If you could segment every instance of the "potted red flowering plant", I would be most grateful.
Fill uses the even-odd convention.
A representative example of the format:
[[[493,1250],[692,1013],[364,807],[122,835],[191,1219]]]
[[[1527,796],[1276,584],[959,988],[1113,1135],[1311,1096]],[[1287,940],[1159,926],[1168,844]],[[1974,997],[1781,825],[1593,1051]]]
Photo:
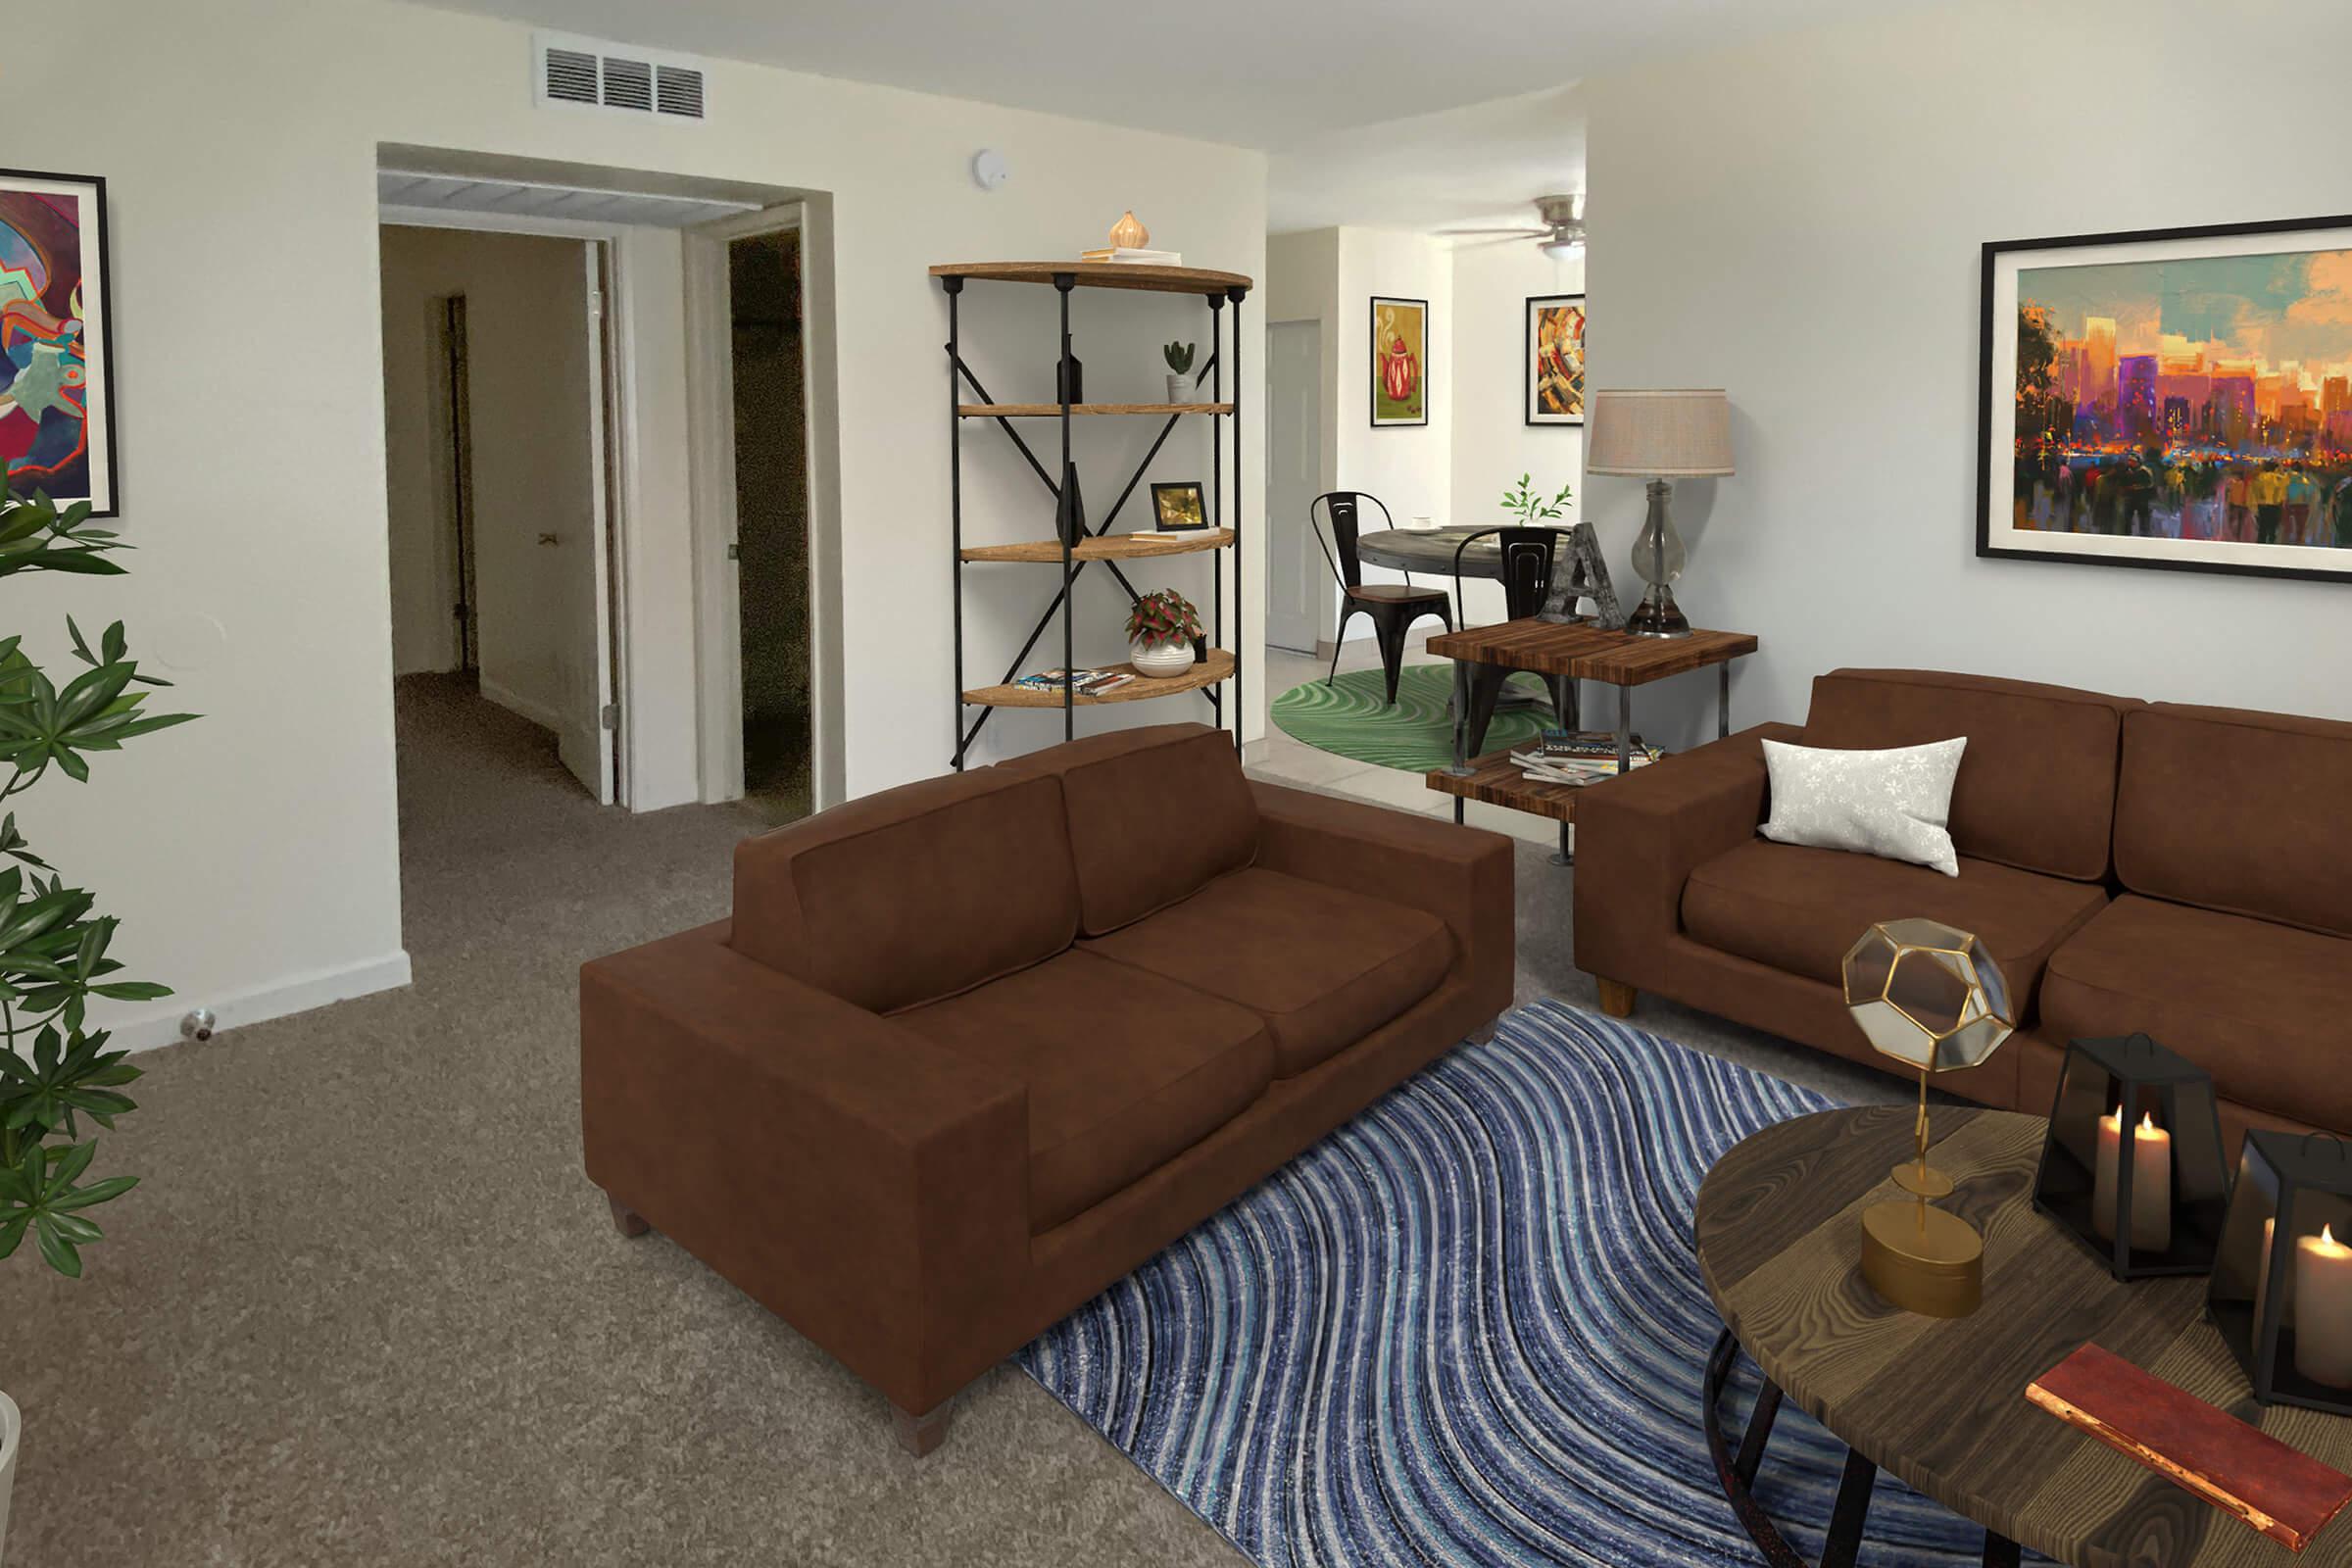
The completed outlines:
[[[1162,589],[1137,599],[1126,623],[1130,644],[1130,662],[1139,674],[1163,678],[1181,674],[1195,662],[1195,644],[1203,634],[1196,607],[1174,589]]]

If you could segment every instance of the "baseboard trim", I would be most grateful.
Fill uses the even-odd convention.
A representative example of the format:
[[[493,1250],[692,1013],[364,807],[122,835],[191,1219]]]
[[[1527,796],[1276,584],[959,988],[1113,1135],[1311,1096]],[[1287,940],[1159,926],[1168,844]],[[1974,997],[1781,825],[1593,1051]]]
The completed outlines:
[[[303,973],[264,987],[225,996],[186,992],[126,1016],[96,1018],[92,1021],[113,1031],[112,1045],[138,1053],[180,1041],[179,1021],[190,1009],[205,1007],[214,1011],[216,1033],[407,985],[412,981],[411,960],[405,950],[357,964]]]
[[[561,716],[553,710],[488,678],[479,680],[479,692],[482,697],[543,728],[561,734],[564,726]]]

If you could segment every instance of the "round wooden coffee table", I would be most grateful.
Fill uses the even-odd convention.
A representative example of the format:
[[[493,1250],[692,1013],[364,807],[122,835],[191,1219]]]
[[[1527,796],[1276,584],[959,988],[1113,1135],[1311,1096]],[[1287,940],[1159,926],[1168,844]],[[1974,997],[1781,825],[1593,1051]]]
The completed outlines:
[[[2079,1568],[2352,1565],[2352,1521],[2339,1515],[2300,1556],[2026,1401],[2026,1385],[2089,1340],[2337,1469],[2352,1472],[2352,1420],[2295,1407],[2256,1405],[2243,1373],[2203,1315],[2203,1277],[2118,1283],[2030,1202],[2046,1122],[2040,1117],[1972,1108],[1934,1112],[1935,1163],[1961,1184],[1947,1205],[1985,1235],[1984,1300],[1974,1316],[1941,1321],[1890,1308],[1858,1276],[1861,1208],[1897,1193],[1887,1174],[1913,1149],[1910,1106],[1832,1110],[1774,1125],[1741,1142],[1716,1164],[1699,1189],[1694,1224],[1700,1269],[1727,1327],[1705,1379],[1705,1429],[1729,1496],[1769,1563],[1802,1563],[1748,1492],[1784,1396],[1850,1446],[1822,1564],[1851,1564],[1862,1531],[1878,1467],[1987,1529],[1986,1563],[2016,1563],[2018,1543]],[[1768,1381],[1737,1449],[1726,1438],[1719,1413],[1725,1378],[1742,1348]]]

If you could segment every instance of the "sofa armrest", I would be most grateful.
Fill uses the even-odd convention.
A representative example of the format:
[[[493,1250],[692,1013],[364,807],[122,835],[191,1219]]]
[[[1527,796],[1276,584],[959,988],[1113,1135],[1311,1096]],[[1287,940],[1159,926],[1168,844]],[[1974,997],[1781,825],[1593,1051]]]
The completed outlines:
[[[1253,780],[1250,785],[1259,813],[1257,866],[1428,911],[1444,921],[1455,937],[1458,969],[1496,1013],[1510,1005],[1515,966],[1513,841],[1502,835],[1412,813]]]
[[[1751,839],[1764,818],[1768,784],[1761,740],[1798,741],[1803,731],[1793,724],[1765,723],[1667,759],[1621,778],[1592,788],[1578,800],[1574,900],[1576,963],[1590,974],[1639,987],[1653,984],[1662,945],[1680,931],[1679,907],[1685,884],[1697,865]]]
[[[912,1411],[928,1411],[976,1372],[938,1365],[939,1325],[993,1311],[1014,1296],[1029,1264],[1027,1089],[895,1024],[734,952],[721,922],[586,964],[581,975],[581,1114],[586,1170],[595,1183]]]

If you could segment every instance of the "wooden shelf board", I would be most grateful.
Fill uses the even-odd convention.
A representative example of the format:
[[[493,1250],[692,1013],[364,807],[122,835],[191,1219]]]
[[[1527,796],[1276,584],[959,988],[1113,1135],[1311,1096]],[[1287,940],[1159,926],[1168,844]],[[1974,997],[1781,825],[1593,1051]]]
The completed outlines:
[[[1210,649],[1204,662],[1197,663],[1182,675],[1166,678],[1143,677],[1103,695],[1078,695],[1073,703],[1077,708],[1148,700],[1196,690],[1230,679],[1234,673],[1235,656],[1226,650]],[[964,691],[961,698],[966,705],[1007,708],[1058,709],[1063,706],[1063,694],[1058,691],[1043,691],[1006,684]],[[1123,663],[1112,667],[1128,669]]]
[[[1078,287],[1112,288],[1182,294],[1222,295],[1235,288],[1248,290],[1254,285],[1248,275],[1217,270],[1110,262],[1071,261],[1057,261],[941,264],[928,269],[932,276],[1052,284],[1057,274],[1070,275]]]
[[[1139,404],[1080,404],[1071,406],[1069,412],[1074,416],[1139,416],[1202,414],[1220,415],[1233,413],[1232,403],[1203,403],[1188,404],[1143,403]],[[995,404],[975,403],[958,405],[958,416],[968,417],[1037,417],[1059,416],[1063,407],[1057,403],[1036,404]]]
[[[1579,796],[1609,781],[1576,786],[1529,780],[1511,760],[1511,751],[1507,747],[1471,760],[1469,775],[1457,775],[1443,767],[1425,774],[1427,787],[1440,793],[1502,807],[1558,821],[1574,822]]]
[[[1193,530],[1183,538],[1151,538],[1128,535],[1111,535],[1086,539],[1071,550],[1073,561],[1143,559],[1189,554],[1230,547],[1236,535],[1229,529]],[[967,562],[986,562],[1059,564],[1062,559],[1059,541],[1048,540],[964,548],[960,556]]]

